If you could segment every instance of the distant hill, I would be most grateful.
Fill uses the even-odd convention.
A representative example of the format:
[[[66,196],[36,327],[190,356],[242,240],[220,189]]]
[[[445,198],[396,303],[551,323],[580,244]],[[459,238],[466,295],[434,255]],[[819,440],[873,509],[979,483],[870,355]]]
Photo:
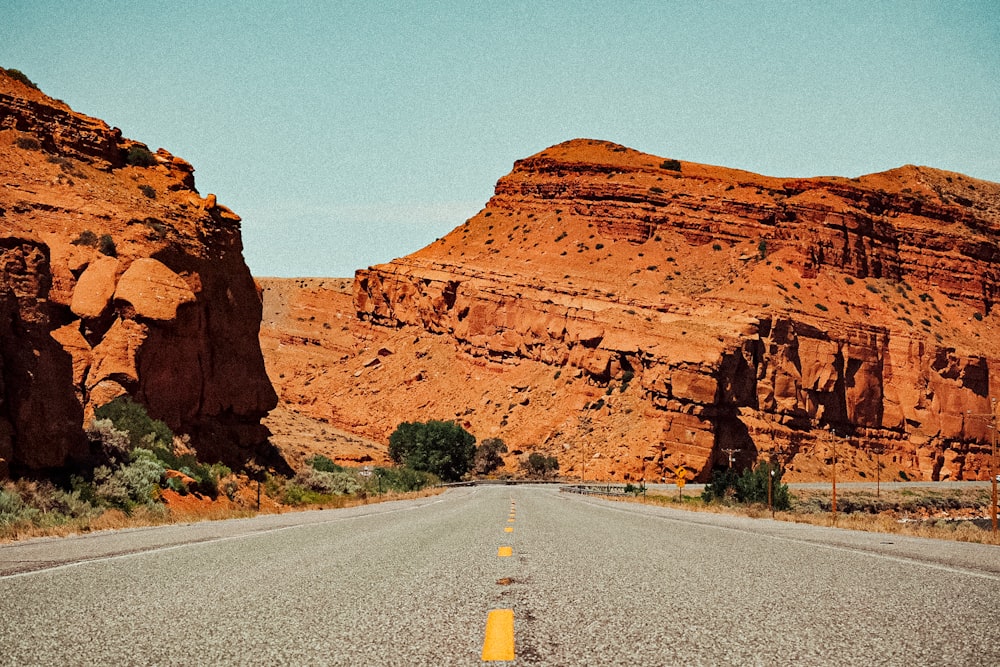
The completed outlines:
[[[618,480],[651,479],[685,464],[700,481],[732,458],[738,468],[773,455],[789,467],[788,480],[828,477],[834,439],[844,478],[874,478],[876,455],[883,465],[882,479],[987,479],[989,430],[981,417],[1000,388],[995,305],[998,294],[1000,185],[926,167],[909,166],[857,178],[778,178],[649,155],[609,142],[580,139],[560,144],[516,163],[483,210],[443,238],[405,258],[357,272],[353,288],[310,285],[289,332],[269,323],[267,290],[263,334],[270,373],[285,406],[382,443],[401,420],[456,419],[480,438],[502,437],[510,446],[509,467],[532,450],[556,455],[565,475]],[[279,281],[275,293],[295,293],[293,281]]]

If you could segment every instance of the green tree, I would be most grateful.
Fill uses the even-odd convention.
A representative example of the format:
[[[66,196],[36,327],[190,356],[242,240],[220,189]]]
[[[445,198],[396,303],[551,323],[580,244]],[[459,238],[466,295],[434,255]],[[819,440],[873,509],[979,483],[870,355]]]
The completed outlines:
[[[538,452],[532,452],[528,457],[524,464],[525,471],[530,476],[540,477],[543,479],[551,472],[557,471],[559,467],[558,459],[554,456],[547,456]]]
[[[715,470],[712,474],[711,480],[703,489],[701,496],[705,502],[711,502],[715,500],[722,500],[728,495],[733,495],[731,490],[735,487],[736,479],[736,474],[732,469],[728,468],[723,470]]]
[[[790,508],[790,498],[787,484],[780,483],[785,470],[778,463],[762,462],[753,468],[745,470],[736,480],[735,487],[736,499],[743,503],[755,503],[766,504],[768,500],[768,493],[769,483],[771,487],[771,500],[775,509],[786,510]]]
[[[403,464],[415,470],[428,472],[436,475],[444,481],[457,481],[470,470],[476,452],[475,437],[453,421],[432,420],[426,423],[416,422],[405,422],[400,424],[389,438],[389,454],[393,461]]]
[[[501,438],[487,438],[477,448],[474,460],[473,469],[476,474],[485,475],[492,473],[504,464],[501,454],[509,451],[506,445]]]
[[[769,477],[771,477],[771,496],[774,509],[789,510],[791,502],[788,486],[780,482],[785,470],[776,463],[762,462],[753,468],[747,469],[739,474],[730,469],[718,470],[713,473],[711,482],[704,487],[701,498],[707,502],[733,497],[737,502],[748,504],[752,503],[767,504]]]

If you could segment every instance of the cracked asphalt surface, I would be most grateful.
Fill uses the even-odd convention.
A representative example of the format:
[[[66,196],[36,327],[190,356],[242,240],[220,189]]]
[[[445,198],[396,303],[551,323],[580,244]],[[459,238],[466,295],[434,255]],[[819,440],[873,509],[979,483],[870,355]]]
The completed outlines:
[[[483,486],[452,489],[437,497],[334,510],[36,540],[0,546],[0,665],[480,665],[486,619],[492,609],[513,609],[515,661],[502,664],[575,665],[828,665],[832,664],[933,665],[1000,664],[1000,550],[996,547],[866,533],[609,501],[559,492],[555,486]],[[500,546],[511,546],[511,557],[497,557]]]

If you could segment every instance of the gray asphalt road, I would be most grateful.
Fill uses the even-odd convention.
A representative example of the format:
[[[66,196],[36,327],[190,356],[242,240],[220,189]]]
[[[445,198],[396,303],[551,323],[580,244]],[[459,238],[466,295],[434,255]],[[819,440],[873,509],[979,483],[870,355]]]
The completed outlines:
[[[984,665],[1000,663],[1000,548],[862,533],[613,502],[557,492],[555,487],[475,487],[454,489],[439,497],[350,509],[29,542],[0,546],[0,665],[480,665],[488,612],[501,608],[513,610],[515,662],[511,664],[580,665]]]

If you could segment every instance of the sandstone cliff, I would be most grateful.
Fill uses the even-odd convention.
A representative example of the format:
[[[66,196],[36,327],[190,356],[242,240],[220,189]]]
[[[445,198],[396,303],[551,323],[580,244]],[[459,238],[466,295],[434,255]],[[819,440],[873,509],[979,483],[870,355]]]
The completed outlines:
[[[61,468],[88,457],[82,429],[95,407],[128,393],[176,431],[189,434],[201,457],[237,464],[251,457],[274,457],[260,420],[277,402],[265,372],[258,337],[262,301],[242,256],[239,217],[209,197],[201,197],[194,188],[193,167],[162,149],[154,153],[99,120],[83,116],[0,70],[0,331],[0,475]]]
[[[651,478],[676,465],[688,465],[703,479],[732,454],[739,467],[775,453],[797,479],[825,477],[835,444],[848,476],[873,478],[876,458],[887,467],[882,478],[957,479],[987,478],[989,430],[983,418],[999,389],[997,323],[1000,185],[915,165],[857,178],[784,179],[656,157],[605,142],[576,139],[520,161],[499,183],[486,208],[442,239],[406,258],[356,273],[353,308],[369,329],[355,332],[356,353],[343,355],[346,378],[327,384],[330,420],[383,440],[399,420],[423,418],[459,418],[481,438],[499,435],[521,452],[536,449],[559,455],[564,473],[618,479]]]

